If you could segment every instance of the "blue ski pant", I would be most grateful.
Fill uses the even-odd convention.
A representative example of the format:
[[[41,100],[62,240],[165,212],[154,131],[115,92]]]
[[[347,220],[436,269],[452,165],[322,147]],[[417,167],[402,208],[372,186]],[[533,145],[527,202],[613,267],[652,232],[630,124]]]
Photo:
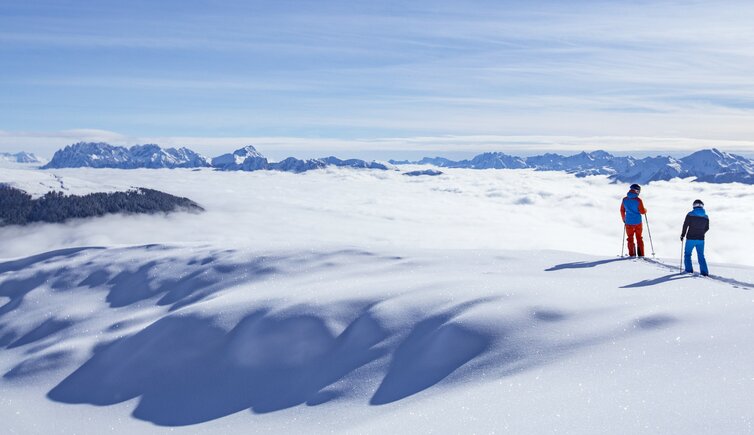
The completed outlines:
[[[693,272],[692,259],[692,251],[696,249],[698,260],[702,275],[708,275],[708,269],[704,253],[705,240],[693,240],[687,239],[685,244],[684,257],[685,271],[689,273]]]

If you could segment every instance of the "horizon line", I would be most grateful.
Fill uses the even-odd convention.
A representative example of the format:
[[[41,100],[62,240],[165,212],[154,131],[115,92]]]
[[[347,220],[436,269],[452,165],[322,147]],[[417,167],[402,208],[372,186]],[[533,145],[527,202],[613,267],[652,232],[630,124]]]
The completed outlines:
[[[572,153],[604,151],[617,155],[640,155],[645,156],[657,153],[674,156],[703,149],[717,148],[726,152],[754,156],[754,141],[706,138],[629,136],[509,135],[478,134],[474,135],[446,135],[398,136],[363,138],[340,138],[285,136],[140,136],[95,129],[72,129],[63,131],[33,132],[0,130],[0,152],[31,152],[41,157],[51,158],[55,151],[78,142],[103,142],[111,145],[129,147],[135,145],[156,144],[163,148],[175,148],[186,147],[208,156],[218,156],[251,145],[264,154],[274,158],[292,155],[299,155],[305,158],[313,158],[330,153],[358,155],[373,155],[386,160],[386,156],[397,159],[436,156],[472,156],[487,152],[500,152],[513,155],[530,156],[545,153]]]

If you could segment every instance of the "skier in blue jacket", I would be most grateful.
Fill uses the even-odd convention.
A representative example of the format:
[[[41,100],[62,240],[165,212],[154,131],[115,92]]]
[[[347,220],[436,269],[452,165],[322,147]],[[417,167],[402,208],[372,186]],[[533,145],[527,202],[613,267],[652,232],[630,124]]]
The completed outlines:
[[[642,188],[637,184],[632,184],[628,193],[621,201],[620,213],[625,226],[628,246],[629,256],[633,257],[637,255],[644,258],[644,247],[642,235],[642,215],[646,214],[647,210],[645,208],[642,199],[638,197]],[[634,242],[635,238],[636,244]]]
[[[685,272],[689,273],[693,273],[693,269],[691,257],[694,249],[696,249],[701,275],[708,276],[709,272],[704,254],[705,239],[705,235],[709,228],[709,219],[704,209],[704,203],[698,199],[693,202],[693,210],[687,214],[682,229],[681,238],[682,242],[686,237],[684,256]]]

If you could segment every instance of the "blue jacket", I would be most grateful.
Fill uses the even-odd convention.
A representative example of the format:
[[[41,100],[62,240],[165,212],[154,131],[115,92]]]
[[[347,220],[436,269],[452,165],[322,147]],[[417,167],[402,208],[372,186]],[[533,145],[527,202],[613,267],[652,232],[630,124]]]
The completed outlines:
[[[646,213],[643,203],[636,193],[629,191],[626,196],[622,201],[620,210],[624,223],[630,225],[642,224],[642,219],[641,215]]]
[[[694,209],[688,213],[684,221],[681,237],[685,237],[690,240],[704,240],[706,232],[709,230],[709,219],[704,209],[704,208],[699,207]]]

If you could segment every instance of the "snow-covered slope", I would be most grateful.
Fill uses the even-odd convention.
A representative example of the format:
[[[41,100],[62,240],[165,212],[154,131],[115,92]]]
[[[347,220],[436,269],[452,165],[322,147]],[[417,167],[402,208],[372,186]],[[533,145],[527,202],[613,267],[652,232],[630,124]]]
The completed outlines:
[[[101,184],[116,189],[139,185],[193,198],[208,210],[201,215],[119,216],[0,230],[0,420],[8,433],[393,433],[397,432],[624,433],[749,433],[754,417],[751,407],[754,324],[754,265],[748,252],[754,240],[745,203],[754,197],[754,186],[700,183],[679,179],[650,183],[641,194],[650,213],[653,242],[663,264],[619,259],[622,228],[617,208],[627,186],[612,185],[606,176],[579,178],[560,172],[445,169],[440,177],[407,177],[396,171],[368,171],[332,167],[300,174],[272,171],[65,169],[0,171],[0,181],[42,190],[57,183],[71,193],[87,192]],[[692,200],[704,198],[712,223],[707,248],[713,279],[677,275],[680,226]]]
[[[0,184],[4,184],[24,191],[36,198],[42,196],[51,191],[57,191],[72,194],[84,195],[99,192],[125,191],[136,186],[130,184],[131,181],[139,181],[135,179],[124,180],[113,177],[113,182],[109,182],[105,179],[87,179],[68,174],[64,177],[51,171],[31,170],[25,167],[12,166],[0,171]]]
[[[149,245],[117,248],[79,246],[0,263],[0,293],[7,302],[0,308],[0,366],[3,404],[0,413],[5,428],[21,432],[96,433],[157,433],[183,426],[188,433],[309,432],[488,432],[506,430],[517,433],[563,432],[568,433],[748,433],[754,418],[748,399],[754,391],[750,370],[754,352],[745,344],[754,339],[753,271],[736,269],[737,281],[679,276],[670,266],[549,251],[380,251],[353,249],[298,251],[233,250],[217,246]]]

